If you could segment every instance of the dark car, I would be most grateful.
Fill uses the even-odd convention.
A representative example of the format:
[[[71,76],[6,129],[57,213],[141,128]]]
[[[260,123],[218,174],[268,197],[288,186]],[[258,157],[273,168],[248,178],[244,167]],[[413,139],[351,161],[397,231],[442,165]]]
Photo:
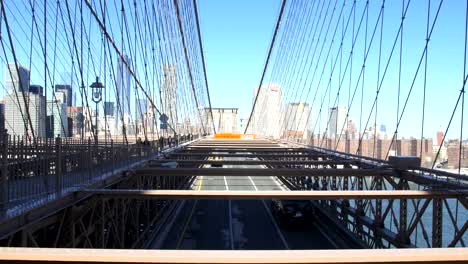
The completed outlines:
[[[219,161],[219,162],[223,160],[223,158],[221,157],[211,157],[207,160],[214,161]],[[219,168],[223,167],[224,166],[220,163],[213,163],[209,166]]]
[[[271,206],[272,212],[278,223],[282,227],[290,227],[297,224],[303,224],[307,220],[311,218],[313,212],[311,202],[306,200],[272,200]]]

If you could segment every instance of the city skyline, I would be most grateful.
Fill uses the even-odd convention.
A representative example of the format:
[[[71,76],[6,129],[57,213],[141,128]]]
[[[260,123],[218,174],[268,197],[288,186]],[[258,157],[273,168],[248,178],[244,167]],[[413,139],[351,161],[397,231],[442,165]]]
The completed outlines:
[[[240,5],[231,3],[221,6],[217,3],[200,3],[200,15],[204,17],[201,21],[202,36],[207,39],[206,50],[207,70],[209,81],[213,87],[212,96],[213,105],[225,104],[227,97],[233,106],[239,108],[239,117],[245,117],[251,108],[250,100],[241,100],[258,87],[258,70],[264,63],[263,55],[257,50],[266,50],[271,36],[271,27],[279,10],[279,1],[267,4],[263,1],[258,1],[252,5],[251,10],[245,14],[245,19],[239,27],[235,27],[227,22],[240,11]],[[427,115],[431,116],[431,121],[426,122],[423,134],[424,137],[432,137],[441,129],[444,133],[447,126],[442,120],[446,120],[450,116],[449,109],[442,107],[438,107],[434,100],[441,98],[443,102],[455,101],[454,95],[459,89],[454,76],[459,71],[448,71],[454,68],[460,69],[461,61],[456,59],[451,51],[446,54],[447,58],[443,60],[439,57],[441,45],[437,40],[444,38],[454,40],[461,28],[462,23],[455,19],[460,12],[453,3],[444,3],[438,23],[444,26],[455,25],[442,33],[437,26],[433,32],[437,36],[436,41],[431,41],[431,55],[428,66],[433,70],[440,69],[441,75],[450,82],[444,83],[441,77],[433,76],[432,82],[428,84],[428,102]],[[34,83],[47,83],[46,91],[48,98],[51,94],[51,84],[57,79],[70,79],[72,88],[80,87],[82,78],[85,86],[89,85],[94,78],[94,74],[101,75],[104,68],[91,65],[92,61],[88,61],[85,68],[90,69],[82,77],[76,64],[72,65],[69,61],[60,58],[56,69],[46,78],[42,67],[38,67],[41,62],[40,55],[38,60],[34,59],[31,62],[31,78]],[[302,100],[308,103],[311,108],[311,124],[317,120],[327,120],[328,108],[339,106],[346,106],[348,100],[346,82],[344,81],[340,102],[347,102],[343,104],[336,104],[332,97],[330,104],[321,106],[321,102],[313,99],[316,85],[312,85],[312,90],[307,100]],[[398,132],[398,137],[421,137],[421,129],[410,123],[420,111],[413,109],[415,103],[409,105]],[[378,124],[387,124],[387,133],[395,132],[396,112],[391,114],[390,111],[379,111]],[[360,113],[356,112],[359,108],[358,95],[352,105],[349,118],[355,121],[356,125],[359,131],[359,123],[365,123],[371,107],[364,105],[363,121],[359,120]],[[418,38],[424,39],[423,30],[417,32],[412,26],[405,27],[405,43],[417,43]],[[398,16],[391,16],[401,11],[397,5],[390,5],[386,7],[386,25],[392,25],[398,22]],[[416,13],[417,7],[425,7],[422,3],[412,3],[407,14],[411,21],[422,20],[424,15]],[[412,47],[420,45],[406,45],[410,47],[402,52],[407,55],[407,61],[419,55],[421,50]],[[402,76],[402,89],[401,108],[403,108],[404,96],[411,84],[409,76]],[[456,139],[459,135],[459,122],[452,124],[447,134],[447,139]],[[27,64],[31,59],[27,51],[19,49],[17,53],[17,62]],[[300,101],[295,99],[293,94],[287,91],[299,85],[292,82],[288,85],[283,85],[285,91],[283,96],[288,98],[290,102]],[[384,44],[395,36],[394,32],[384,31],[382,51],[389,52],[391,46]],[[111,97],[115,96],[115,81],[109,81],[108,77],[105,85],[109,88],[106,92]],[[390,64],[386,79],[395,78],[396,58]],[[114,73],[110,73],[111,78],[117,79],[119,56],[114,56],[113,61]],[[363,90],[375,90],[377,79],[367,80]],[[144,67],[132,67],[139,80],[144,80]],[[235,52],[225,54],[227,58],[218,55],[225,50],[218,49],[220,42],[227,48],[232,48]],[[409,100],[411,102],[422,97],[420,88],[415,88]],[[122,47],[123,54],[130,54],[130,49],[121,42],[120,38],[116,38],[117,46]],[[416,68],[414,62],[405,61],[405,69],[411,73]],[[396,94],[389,94],[386,90],[386,80],[382,88],[383,98],[394,98]],[[232,29],[232,35],[223,34],[218,28],[222,25]],[[140,54],[132,54],[131,65],[141,61]],[[15,14],[23,18],[26,14],[17,14],[17,7],[6,10],[11,14]],[[331,85],[336,90],[339,85],[334,81],[328,84],[324,79],[322,86]],[[13,16],[12,28],[17,29],[20,21]],[[451,41],[454,50],[461,48],[460,41]],[[391,100],[379,100],[381,110]],[[264,10],[260,18],[255,16],[253,10]],[[353,67],[361,67],[361,62],[355,57]],[[375,61],[368,63],[368,69],[377,67]],[[21,31],[18,31],[18,35],[14,42],[22,41]],[[81,105],[82,98],[79,93],[74,99]],[[247,45],[238,43],[246,39],[253,39]],[[234,80],[233,76],[245,76],[242,81]],[[415,85],[421,87],[422,81],[419,77]],[[379,5],[370,5],[371,10],[375,11]],[[95,61],[99,61],[101,55],[94,54]],[[376,17],[371,16],[368,23],[375,21]],[[68,50],[67,46],[58,46],[59,49]],[[454,119],[459,119],[459,111],[457,111]],[[357,7],[362,9],[363,4],[358,2]],[[209,12],[215,8],[222,12]],[[117,20],[114,14],[109,14],[112,19]],[[456,87],[456,89],[441,88],[437,87]],[[172,65],[175,61],[168,61],[164,62]],[[382,64],[385,65],[387,58],[383,58]],[[111,62],[107,60],[107,67],[110,68]],[[170,52],[166,48],[162,47],[164,52]],[[435,12],[436,8],[431,8],[431,13]],[[37,48],[33,47],[33,54],[38,57],[34,52]],[[346,5],[345,14],[350,7]],[[376,48],[375,42],[371,54]],[[332,53],[335,57],[341,53]],[[447,61],[452,61],[451,65],[447,65]],[[359,70],[353,70],[358,76]],[[332,76],[339,76],[338,71]],[[228,68],[216,66],[226,65]],[[131,87],[132,95],[135,88]],[[214,40],[214,35],[223,37],[218,37]],[[48,51],[48,56],[54,53]],[[358,80],[355,75],[352,80]],[[129,35],[130,40],[135,36]],[[348,59],[344,55],[342,60]],[[308,78],[312,78],[312,71]],[[156,78],[163,78],[159,74]],[[215,59],[216,56],[224,59]],[[97,50],[90,49],[92,53]],[[329,77],[328,72],[324,77]],[[211,23],[215,20],[219,23]],[[358,44],[362,44],[358,38]],[[14,59],[8,59],[11,63]],[[316,75],[320,76],[320,70]],[[367,98],[371,102],[373,98]],[[230,94],[235,92],[235,96]],[[316,115],[321,112],[321,116]],[[157,79],[154,83],[158,83]]]

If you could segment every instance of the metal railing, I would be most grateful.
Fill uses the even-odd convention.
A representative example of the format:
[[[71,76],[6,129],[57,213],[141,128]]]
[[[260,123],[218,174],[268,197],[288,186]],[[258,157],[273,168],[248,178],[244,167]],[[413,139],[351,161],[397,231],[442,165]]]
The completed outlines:
[[[157,156],[161,152],[172,148],[199,137],[195,135],[180,136],[176,138],[163,138],[153,141],[138,141],[132,144],[116,143],[112,140],[104,142],[96,142],[90,139],[84,140],[69,138],[49,138],[29,140],[25,137],[13,136],[0,132],[0,172],[0,218],[10,217],[36,206],[44,204],[65,194],[90,185],[92,183],[103,180],[112,175],[119,173]]]

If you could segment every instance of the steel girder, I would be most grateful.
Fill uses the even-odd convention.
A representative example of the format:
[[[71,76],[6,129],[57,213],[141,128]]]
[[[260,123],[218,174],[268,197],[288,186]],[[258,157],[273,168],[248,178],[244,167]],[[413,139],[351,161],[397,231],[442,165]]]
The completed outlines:
[[[136,200],[117,197],[107,198],[75,193],[73,198],[84,197],[74,201],[74,203],[63,208],[33,224],[27,225],[18,230],[3,237],[0,241],[0,245],[5,246],[59,247],[76,248],[141,248],[159,228],[164,219],[170,215],[177,202],[170,200]],[[111,188],[143,188],[182,189],[187,188],[191,183],[194,177],[139,177],[134,175],[114,185]]]
[[[206,191],[184,190],[161,190],[139,189],[87,189],[87,190],[78,191],[108,198],[117,197],[122,198],[145,199],[180,199],[184,200],[225,199],[241,200],[264,199],[302,200],[338,200],[351,199],[355,200],[360,199],[376,199],[378,200],[387,199],[391,200],[404,198],[407,199],[426,199],[430,198],[434,199],[467,197],[468,190],[423,191],[411,190],[373,191],[293,191],[289,192],[281,191]]]
[[[286,177],[309,176],[347,176],[352,175],[357,177],[362,176],[380,176],[389,175],[392,173],[384,170],[368,169],[308,169],[310,168],[302,169],[274,169],[252,168],[161,168],[143,168],[135,170],[136,175],[155,176],[188,176],[193,175],[216,176],[281,176]]]

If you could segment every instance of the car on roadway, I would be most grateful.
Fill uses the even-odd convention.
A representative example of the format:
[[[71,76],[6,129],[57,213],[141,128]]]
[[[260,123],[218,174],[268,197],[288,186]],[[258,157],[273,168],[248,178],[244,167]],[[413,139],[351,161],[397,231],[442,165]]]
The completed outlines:
[[[288,228],[297,225],[305,224],[313,215],[313,209],[311,201],[305,200],[272,200],[271,207],[272,213],[277,222],[280,227]]]
[[[209,157],[208,160],[213,161],[222,161],[223,159],[223,157],[219,157],[218,156],[214,157]],[[219,168],[224,166],[223,165],[219,163],[213,163],[212,162],[211,167],[215,167]]]

